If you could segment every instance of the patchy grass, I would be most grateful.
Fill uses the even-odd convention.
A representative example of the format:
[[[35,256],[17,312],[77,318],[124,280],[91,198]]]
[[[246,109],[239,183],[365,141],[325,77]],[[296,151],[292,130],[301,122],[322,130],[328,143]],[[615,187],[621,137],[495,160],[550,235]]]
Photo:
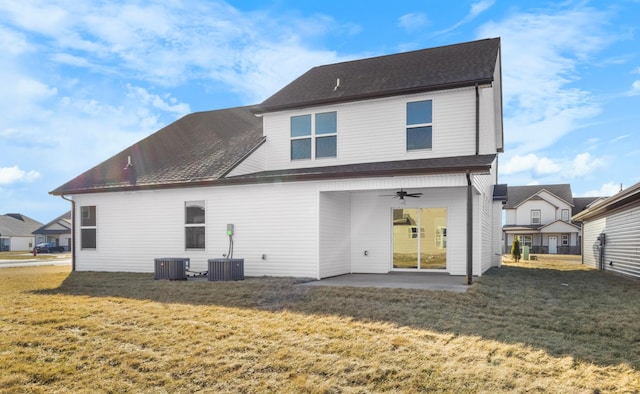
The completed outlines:
[[[317,287],[299,286],[296,280],[280,278],[249,278],[242,282],[154,281],[150,274],[68,272],[69,267],[0,268],[0,392],[245,392],[299,392],[322,393],[389,392],[566,392],[571,393],[640,392],[640,282],[593,271],[571,260],[542,260],[537,261],[505,264],[502,268],[491,269],[464,294],[418,290]]]

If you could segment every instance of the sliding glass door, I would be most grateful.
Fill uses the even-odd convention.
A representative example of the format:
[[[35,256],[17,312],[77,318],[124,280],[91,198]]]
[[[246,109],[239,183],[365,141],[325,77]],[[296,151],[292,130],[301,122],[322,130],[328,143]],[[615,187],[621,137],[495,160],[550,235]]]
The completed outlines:
[[[393,234],[393,268],[400,269],[446,269],[447,208],[399,208],[393,210],[392,220]]]

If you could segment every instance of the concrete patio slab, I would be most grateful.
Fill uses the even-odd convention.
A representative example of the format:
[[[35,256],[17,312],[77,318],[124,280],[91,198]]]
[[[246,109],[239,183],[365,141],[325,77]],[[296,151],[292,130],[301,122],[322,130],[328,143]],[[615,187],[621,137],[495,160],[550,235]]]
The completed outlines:
[[[420,273],[398,272],[392,272],[387,274],[347,274],[303,283],[299,285],[312,286],[339,286],[362,287],[391,288],[419,289],[458,292],[466,292],[470,286],[466,284],[466,276],[454,276],[442,273]],[[476,277],[472,278],[475,282]]]

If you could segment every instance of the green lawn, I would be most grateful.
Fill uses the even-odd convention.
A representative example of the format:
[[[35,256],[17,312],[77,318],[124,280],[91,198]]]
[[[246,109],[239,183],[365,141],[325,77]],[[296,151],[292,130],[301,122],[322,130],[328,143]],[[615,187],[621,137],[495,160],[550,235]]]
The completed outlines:
[[[115,392],[229,392],[260,393],[304,392],[317,393],[417,392],[528,392],[571,393],[640,392],[640,282],[594,271],[570,260],[540,260],[494,268],[477,280],[466,294],[422,290],[313,287],[296,285],[296,280],[280,278],[249,278],[241,282],[153,281],[153,274],[71,273],[67,267],[2,268],[0,277],[0,392],[72,393]]]

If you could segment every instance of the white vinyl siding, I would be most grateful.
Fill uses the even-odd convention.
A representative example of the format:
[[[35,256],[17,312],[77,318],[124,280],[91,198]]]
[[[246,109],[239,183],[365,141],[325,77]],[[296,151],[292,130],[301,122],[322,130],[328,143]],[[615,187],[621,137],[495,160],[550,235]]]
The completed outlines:
[[[599,251],[597,237],[605,230],[606,224],[606,218],[598,218],[584,223],[583,230],[583,246],[582,244],[583,261],[585,265],[595,268],[599,268]]]
[[[605,270],[640,278],[640,206],[619,210],[604,217],[584,221],[584,263],[595,268],[599,268],[599,252],[597,236],[601,233],[605,233],[606,237],[604,260],[604,266]]]
[[[153,191],[121,192],[79,195],[74,196],[78,212],[81,205],[99,205],[99,214],[98,251],[78,251],[76,257],[77,271],[92,271],[154,272],[153,258],[162,257],[189,257],[191,270],[206,271],[208,259],[221,257],[228,251],[229,239],[225,232],[227,224],[234,224],[234,258],[245,258],[245,275],[250,276],[284,276],[317,278],[351,272],[372,273],[388,273],[391,269],[391,209],[399,206],[396,199],[380,196],[404,187],[426,195],[408,201],[408,207],[446,207],[448,213],[447,236],[447,273],[463,276],[466,272],[466,180],[464,175],[379,178],[221,187],[173,189]],[[206,205],[206,248],[202,250],[185,250],[184,238],[185,218],[185,201],[204,201]],[[477,275],[487,268],[478,266],[473,270]],[[487,252],[476,242],[477,251]],[[476,265],[481,259],[474,259]]]
[[[317,277],[317,194],[315,184],[287,184],[183,189],[111,193],[74,196],[78,204],[87,205],[89,201],[100,201],[100,230],[98,234],[99,254],[80,251],[77,255],[77,269],[83,271],[154,272],[153,259],[159,257],[190,257],[192,270],[207,270],[207,259],[222,257],[228,250],[227,224],[235,224],[234,257],[245,259],[245,275],[250,276],[272,275],[276,276]],[[184,201],[194,201],[207,201],[207,220],[206,250],[185,250],[184,239]],[[267,258],[262,261],[263,253]]]
[[[350,194],[347,192],[321,192],[319,202],[319,218],[320,222],[319,231],[319,242],[320,260],[319,273],[318,277],[322,278],[344,274],[351,272],[351,236],[350,227],[351,219],[350,212],[351,208],[350,203]]]
[[[265,149],[264,145],[262,145],[240,163],[227,175],[230,177],[248,174],[263,171],[265,170]]]
[[[347,103],[297,110],[268,113],[263,116],[264,132],[267,138],[265,159],[266,170],[373,162],[468,155],[475,155],[475,92],[473,88]],[[290,117],[304,114],[335,111],[339,119],[339,138],[337,157],[313,161],[290,161]],[[431,150],[406,151],[406,102],[432,99],[433,107],[433,134]]]

